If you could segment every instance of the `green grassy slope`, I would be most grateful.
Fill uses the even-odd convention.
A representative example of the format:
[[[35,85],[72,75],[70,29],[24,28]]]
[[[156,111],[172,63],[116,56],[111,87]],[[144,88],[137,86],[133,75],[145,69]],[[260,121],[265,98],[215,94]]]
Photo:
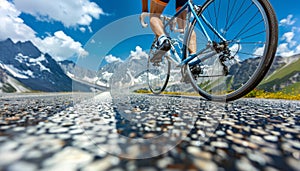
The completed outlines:
[[[298,82],[296,83],[291,85],[284,88],[282,91],[283,92],[287,94],[300,94],[300,82]]]
[[[300,73],[300,59],[296,61],[295,62],[288,65],[277,70],[276,69],[276,73],[273,74],[267,78],[262,81],[258,87],[260,89],[262,89],[268,91],[273,91],[274,84],[275,85],[280,85],[280,84],[285,82],[291,77],[297,73]]]

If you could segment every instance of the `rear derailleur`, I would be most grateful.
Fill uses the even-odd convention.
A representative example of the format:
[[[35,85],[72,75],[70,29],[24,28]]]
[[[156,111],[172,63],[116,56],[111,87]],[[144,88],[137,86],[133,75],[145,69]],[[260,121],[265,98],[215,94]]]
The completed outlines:
[[[219,60],[221,64],[223,67],[223,73],[226,77],[229,73],[229,70],[227,65],[225,63],[226,61],[234,59],[234,58],[235,57],[231,56],[231,52],[229,48],[228,47],[228,43],[226,42],[222,42],[218,44],[219,43],[213,42],[213,46],[215,50],[217,53],[221,53],[219,57]]]

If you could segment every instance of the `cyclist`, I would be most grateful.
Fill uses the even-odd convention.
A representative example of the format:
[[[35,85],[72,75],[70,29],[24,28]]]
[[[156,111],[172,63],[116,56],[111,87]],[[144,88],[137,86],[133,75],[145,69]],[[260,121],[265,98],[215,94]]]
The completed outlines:
[[[157,43],[158,49],[157,53],[149,60],[153,63],[157,63],[161,62],[162,58],[162,57],[166,52],[170,50],[171,47],[169,38],[165,35],[164,31],[164,27],[162,22],[160,18],[160,16],[165,8],[169,1],[170,0],[151,0],[150,7],[150,25],[152,30],[156,36],[157,38]],[[196,55],[196,35],[194,31],[193,31],[190,39],[189,46],[189,56]],[[184,33],[185,22],[186,24],[185,20],[187,12],[183,11],[179,16],[177,20],[178,28],[182,30]],[[201,69],[200,66],[193,66],[189,68],[196,79],[197,75],[201,73]],[[176,11],[177,11],[189,0],[176,0]],[[148,12],[148,0],[142,0],[142,13]],[[187,77],[186,73],[185,73],[181,81],[184,82],[188,83],[190,81]]]
[[[161,60],[162,55],[169,50],[170,50],[171,47],[169,38],[165,35],[164,30],[163,24],[160,18],[160,16],[165,8],[169,1],[170,0],[151,0],[150,7],[150,25],[152,30],[156,36],[157,38],[158,53],[151,59],[151,62],[160,62]],[[193,32],[190,43],[189,44],[189,49],[190,55],[191,55],[195,54],[196,50],[196,36],[194,32]],[[183,11],[179,16],[177,21],[178,25],[178,28],[184,30],[185,23],[186,11]],[[187,1],[188,0],[176,0],[176,10],[178,11]],[[148,0],[142,0],[142,12],[148,12]]]

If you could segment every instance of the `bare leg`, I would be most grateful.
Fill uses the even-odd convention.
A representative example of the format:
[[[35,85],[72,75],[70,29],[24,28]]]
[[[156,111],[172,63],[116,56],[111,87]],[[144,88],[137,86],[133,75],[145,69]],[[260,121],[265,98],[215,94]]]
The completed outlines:
[[[152,30],[157,37],[158,37],[164,34],[163,24],[160,18],[160,16],[162,13],[164,9],[166,4],[160,4],[156,2],[153,0],[151,0],[150,15],[150,25]],[[192,54],[196,53],[196,34],[193,30],[189,44],[189,50],[190,54]],[[178,25],[179,29],[184,29],[185,25],[186,16],[187,12],[185,11],[179,15],[178,20]]]
[[[151,1],[150,14],[150,25],[152,30],[155,34],[158,37],[164,34],[163,24],[160,18],[160,16],[162,13],[165,7],[164,5],[158,3],[153,0]]]
[[[190,54],[195,54],[197,49],[196,40],[196,34],[194,30],[193,31],[190,39],[189,46],[189,50]]]
[[[178,27],[179,29],[183,29],[184,31],[186,24],[186,17],[187,13],[188,12],[184,11],[180,14],[179,15],[177,19]]]
[[[189,50],[190,54],[195,54],[196,52],[197,47],[196,46],[196,34],[193,30],[190,40],[188,47],[189,45]],[[186,23],[186,17],[187,13],[188,12],[184,11],[178,16],[177,20],[178,24],[178,28],[181,29],[185,29]]]

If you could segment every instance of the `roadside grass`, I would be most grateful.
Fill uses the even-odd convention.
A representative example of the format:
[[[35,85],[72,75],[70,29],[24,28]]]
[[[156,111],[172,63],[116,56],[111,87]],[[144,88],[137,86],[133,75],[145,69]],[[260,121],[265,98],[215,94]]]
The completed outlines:
[[[253,90],[244,97],[251,98],[258,98],[273,99],[277,99],[294,100],[300,100],[300,92],[295,91],[293,90],[289,91],[285,91],[273,92],[266,92],[263,90],[259,90],[255,89]]]
[[[272,92],[267,92],[263,90],[253,89],[255,90],[253,90],[245,96],[243,97],[248,98],[257,98],[272,99],[276,99],[293,100],[300,100],[300,91],[293,89],[288,91]],[[161,94],[172,95],[180,95],[195,96],[199,96],[199,94],[195,92],[189,92],[191,93],[185,92],[164,92]],[[135,93],[148,94],[152,94],[151,91],[147,90],[136,90]]]

